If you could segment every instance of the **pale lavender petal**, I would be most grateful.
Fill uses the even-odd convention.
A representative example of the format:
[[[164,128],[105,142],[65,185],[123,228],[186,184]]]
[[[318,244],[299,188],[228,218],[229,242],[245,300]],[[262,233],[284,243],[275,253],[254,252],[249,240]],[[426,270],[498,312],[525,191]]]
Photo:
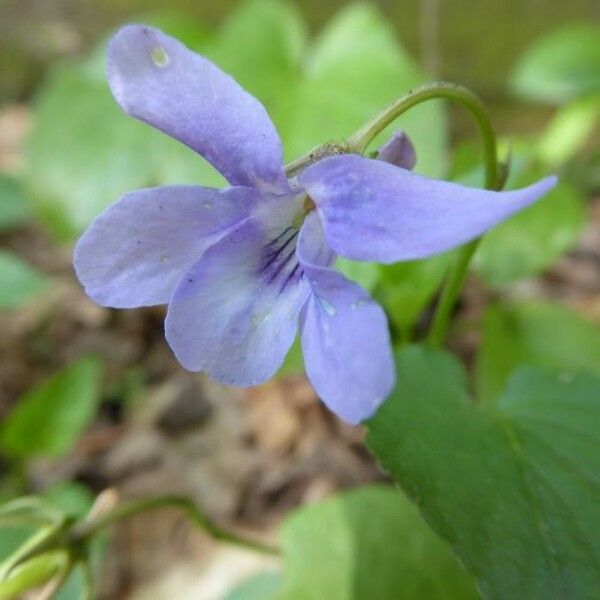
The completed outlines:
[[[336,258],[335,254],[328,245],[326,240],[322,222],[317,213],[313,211],[307,215],[301,228],[297,250],[298,257],[301,265],[308,270],[319,267],[328,267],[332,265]]]
[[[239,86],[236,81],[205,58],[191,51],[178,41],[153,28],[130,24],[122,29],[111,39],[108,52],[108,78],[113,95],[127,113],[153,126],[191,147],[213,164],[233,185],[253,186],[267,192],[284,193],[288,189],[283,164],[282,146],[278,134],[263,105]]]
[[[252,218],[206,251],[203,256],[187,273],[176,288],[169,306],[166,321],[166,337],[180,363],[189,370],[206,372],[213,379],[224,384],[250,386],[264,382],[277,372],[295,337],[299,313],[309,293],[309,288],[299,269],[295,255],[296,234],[292,228],[286,228],[274,237],[265,231],[265,225],[258,219]]]
[[[395,372],[386,316],[384,312],[362,288],[345,278],[341,273],[320,265],[329,263],[331,257],[321,250],[322,245],[319,241],[321,225],[317,216],[314,212],[306,220],[300,237],[298,252],[303,270],[311,285],[312,293],[302,313],[301,338],[306,373],[316,392],[327,406],[342,419],[351,424],[356,424],[372,415],[392,390],[395,380]]]
[[[492,227],[539,199],[556,184],[556,177],[549,177],[518,191],[496,192],[470,188],[454,183],[433,180],[381,161],[368,159],[355,155],[342,155],[325,159],[307,168],[299,177],[300,183],[315,203],[322,218],[328,243],[340,255],[353,259],[386,263],[423,258],[440,253],[478,237]]]
[[[194,186],[167,186],[140,190],[128,194],[95,219],[80,239],[75,249],[74,266],[78,277],[90,297],[99,304],[119,308],[126,308],[167,303],[177,283],[183,275],[200,257],[206,248],[237,223],[245,219],[254,206],[261,201],[261,193],[251,188],[238,187],[219,190]]]
[[[412,170],[416,163],[416,154],[415,149],[410,139],[404,131],[397,131],[392,136],[378,151],[376,158],[402,168]]]

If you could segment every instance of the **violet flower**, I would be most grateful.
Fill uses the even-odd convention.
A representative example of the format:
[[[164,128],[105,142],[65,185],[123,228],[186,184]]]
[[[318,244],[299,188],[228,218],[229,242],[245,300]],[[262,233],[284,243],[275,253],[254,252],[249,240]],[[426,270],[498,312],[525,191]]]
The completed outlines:
[[[469,241],[539,198],[555,184],[551,177],[524,189],[508,192],[485,191],[425,178],[391,163],[413,166],[409,148],[402,138],[384,152],[390,162],[349,154],[327,157],[311,165],[291,180],[286,176],[279,137],[262,104],[209,61],[156,29],[134,25],[122,28],[111,41],[108,53],[108,79],[115,99],[127,113],[155,127],[197,151],[225,176],[232,186],[221,190],[195,186],[167,186],[130,192],[95,219],[75,247],[75,270],[88,295],[100,305],[122,308],[167,304],[166,338],[180,363],[189,370],[202,371],[221,383],[248,387],[265,381],[277,372],[297,333],[298,320],[307,376],[325,404],[345,421],[355,424],[372,415],[394,386],[395,374],[385,313],[364,290],[331,267],[337,254],[353,259],[386,263],[428,257]]]

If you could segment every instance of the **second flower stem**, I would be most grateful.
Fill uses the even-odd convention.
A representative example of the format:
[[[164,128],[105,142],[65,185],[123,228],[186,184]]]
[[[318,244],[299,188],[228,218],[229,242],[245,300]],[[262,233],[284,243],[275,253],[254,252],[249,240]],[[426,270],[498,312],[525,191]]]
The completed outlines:
[[[71,531],[72,538],[76,541],[85,541],[112,524],[140,513],[151,510],[173,508],[181,510],[196,526],[205,531],[215,539],[266,554],[273,555],[279,555],[279,550],[273,546],[243,537],[221,528],[207,518],[193,501],[187,498],[179,496],[168,496],[163,496],[144,498],[123,503],[106,513],[93,519],[79,523]]]

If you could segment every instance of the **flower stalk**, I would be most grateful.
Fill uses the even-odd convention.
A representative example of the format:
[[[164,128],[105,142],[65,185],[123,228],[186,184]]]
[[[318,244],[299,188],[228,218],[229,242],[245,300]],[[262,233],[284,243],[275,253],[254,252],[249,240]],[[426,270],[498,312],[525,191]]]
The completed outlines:
[[[405,112],[423,102],[435,99],[445,99],[459,103],[471,113],[478,127],[482,139],[485,174],[485,188],[491,190],[501,190],[505,177],[499,176],[496,138],[488,115],[484,105],[478,96],[463,86],[451,83],[437,82],[437,83],[425,85],[410,92],[390,105],[348,139],[349,150],[364,154],[369,145],[379,133]],[[470,262],[479,244],[480,238],[465,245],[459,250],[458,255],[446,278],[428,335],[428,342],[435,347],[441,345],[446,335],[452,311],[465,280]]]
[[[461,85],[444,82],[429,83],[409,92],[383,110],[354,134],[347,140],[349,151],[363,154],[376,136],[395,120],[410,109],[428,100],[444,99],[456,102],[462,105],[472,114],[480,131],[484,149],[484,160],[486,176],[485,187],[490,190],[495,189],[498,169],[496,141],[495,135],[485,107],[480,98],[468,89]]]
[[[280,554],[279,549],[270,545],[243,537],[220,527],[206,517],[196,504],[188,498],[180,496],[165,495],[134,500],[122,503],[113,509],[95,518],[80,523],[74,526],[70,533],[71,540],[78,543],[86,542],[93,537],[111,525],[141,513],[153,510],[171,508],[177,509],[185,513],[191,522],[215,539],[264,554],[276,556]]]

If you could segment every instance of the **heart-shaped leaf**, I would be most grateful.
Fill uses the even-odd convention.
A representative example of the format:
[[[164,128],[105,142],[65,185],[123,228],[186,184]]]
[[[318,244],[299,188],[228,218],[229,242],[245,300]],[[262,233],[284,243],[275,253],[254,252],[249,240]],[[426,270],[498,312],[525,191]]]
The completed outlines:
[[[600,327],[576,312],[563,306],[538,302],[523,302],[491,306],[486,311],[483,322],[483,338],[477,358],[476,380],[479,399],[484,403],[495,402],[505,389],[508,379],[519,365],[560,369],[575,372],[584,371],[600,373]]]
[[[283,528],[284,569],[282,594],[274,597],[283,600],[339,600],[386,599],[420,600],[424,598],[435,598],[439,600],[469,600],[477,597],[472,579],[462,569],[447,547],[430,531],[409,501],[391,487],[371,486],[340,495],[323,503],[302,509],[291,516]]]
[[[468,396],[466,374],[455,358],[440,351],[412,347],[398,355],[398,387],[368,425],[368,446],[416,503],[433,529],[449,542],[467,569],[477,577],[484,598],[542,600],[553,598],[595,598],[600,587],[600,459],[598,449],[600,442],[600,376],[576,375],[528,369],[517,372],[497,406],[477,407]]]

